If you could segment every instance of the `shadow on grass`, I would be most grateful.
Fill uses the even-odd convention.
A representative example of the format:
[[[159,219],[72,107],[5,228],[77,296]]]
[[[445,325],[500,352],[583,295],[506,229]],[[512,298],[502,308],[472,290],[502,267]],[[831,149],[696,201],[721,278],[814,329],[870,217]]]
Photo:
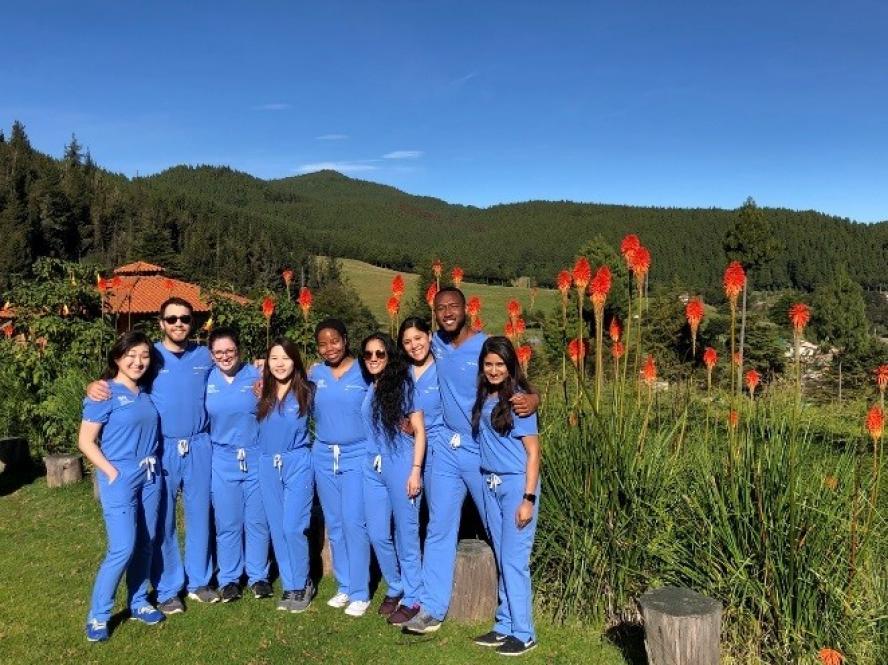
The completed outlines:
[[[628,665],[649,665],[644,645],[644,629],[640,624],[624,623],[608,629],[605,634],[606,639],[614,645],[621,653]]]
[[[0,474],[0,496],[5,496],[14,493],[24,486],[32,484],[36,479],[45,475],[45,470],[42,465],[38,465],[33,463],[29,463],[21,468],[11,469],[8,468]]]

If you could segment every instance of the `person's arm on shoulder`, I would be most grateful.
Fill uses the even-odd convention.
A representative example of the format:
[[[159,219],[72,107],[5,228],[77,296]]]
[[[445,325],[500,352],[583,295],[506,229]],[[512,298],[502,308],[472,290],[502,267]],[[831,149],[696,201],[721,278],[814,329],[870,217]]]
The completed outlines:
[[[424,425],[424,416],[422,411],[416,411],[409,414],[409,421],[413,430],[414,442],[413,451],[413,461],[411,471],[407,483],[407,491],[408,497],[413,498],[419,495],[422,489],[422,468],[426,450],[426,433]]]
[[[524,493],[534,495],[539,482],[541,452],[538,434],[521,437],[527,456]],[[533,518],[534,503],[527,499],[523,499],[516,513],[516,524],[519,529],[525,527]]]
[[[526,417],[537,412],[541,399],[539,393],[532,387],[530,387],[530,392],[524,393],[517,393],[510,398],[510,402],[514,413],[521,417]]]
[[[86,392],[87,397],[93,400],[99,402],[110,399],[111,395],[111,391],[107,381],[103,380],[96,380],[87,385]]]
[[[110,483],[115,481],[118,475],[118,471],[107,459],[102,452],[96,441],[103,426],[101,422],[94,422],[83,420],[81,424],[78,439],[78,447],[82,454],[97,468],[104,472],[108,477]]]

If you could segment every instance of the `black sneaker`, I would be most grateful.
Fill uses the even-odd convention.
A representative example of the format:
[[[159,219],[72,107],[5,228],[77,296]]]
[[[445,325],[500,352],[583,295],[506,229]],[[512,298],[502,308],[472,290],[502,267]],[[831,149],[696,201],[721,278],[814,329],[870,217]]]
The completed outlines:
[[[201,586],[194,591],[188,593],[188,598],[203,603],[215,603],[219,602],[220,598],[217,591],[208,586]]]
[[[271,597],[273,593],[272,586],[266,581],[257,581],[250,587],[255,599],[259,599]]]
[[[493,630],[473,639],[474,644],[485,647],[497,647],[503,644],[508,636]]]
[[[178,613],[183,613],[185,609],[184,605],[178,596],[173,596],[158,603],[157,608],[166,615],[170,615]]]
[[[232,582],[223,586],[220,590],[220,594],[221,602],[226,603],[240,599],[242,596],[238,583]]]
[[[538,644],[532,639],[525,643],[513,636],[507,636],[500,646],[496,649],[496,653],[505,656],[521,656],[535,648]]]

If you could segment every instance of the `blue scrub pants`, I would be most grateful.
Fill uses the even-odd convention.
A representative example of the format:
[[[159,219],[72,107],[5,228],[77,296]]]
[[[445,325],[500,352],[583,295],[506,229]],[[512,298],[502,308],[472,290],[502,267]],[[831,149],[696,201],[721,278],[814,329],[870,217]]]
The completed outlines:
[[[184,439],[164,438],[162,460],[163,487],[159,510],[158,527],[152,566],[152,580],[160,603],[179,594],[187,581],[187,590],[191,592],[210,583],[213,571],[210,553],[210,519],[212,447],[208,434],[200,433]],[[176,503],[180,487],[183,493],[186,525],[184,567],[176,532]]]
[[[400,567],[404,595],[401,604],[408,608],[419,604],[422,590],[422,561],[419,537],[419,509],[421,494],[412,499],[407,496],[407,482],[412,469],[413,459],[413,446],[400,445],[392,454],[383,454],[382,459],[382,475],[394,515],[395,533],[395,542],[397,553],[397,562]]]
[[[494,630],[502,634],[511,635],[525,643],[536,637],[532,614],[532,595],[529,562],[537,523],[539,501],[535,504],[531,521],[520,530],[516,524],[516,514],[525,494],[525,474],[495,474],[485,473],[483,477],[487,485],[484,491],[484,499],[487,524],[493,547],[498,569],[498,605],[495,616]],[[539,497],[539,485],[536,492]]]
[[[161,482],[157,460],[153,456],[144,460],[141,466],[139,460],[115,461],[111,464],[120,472],[114,482],[109,484],[107,475],[96,469],[101,504],[107,532],[107,548],[105,557],[99,568],[94,584],[88,620],[109,621],[113,607],[116,589],[125,571],[127,578],[127,603],[132,612],[148,604],[148,582],[152,553],[152,542],[155,536],[159,501],[161,494]],[[154,460],[154,474],[149,459]]]
[[[387,587],[387,596],[394,597],[401,596],[404,591],[392,534],[392,505],[384,478],[383,465],[383,457],[379,455],[367,454],[365,458],[364,471],[364,506],[368,536]]]
[[[460,516],[466,493],[470,493],[483,522],[485,514],[482,489],[483,485],[480,469],[480,452],[469,450],[462,446],[453,449],[447,442],[437,441],[430,448],[430,454],[426,466],[426,497],[429,508],[429,519],[424,546],[422,568],[423,575],[420,602],[422,609],[438,620],[443,622],[448,610],[452,592]]]
[[[249,586],[259,581],[267,581],[269,573],[269,531],[259,485],[260,452],[257,448],[247,449],[213,443],[211,492],[216,531],[216,557],[219,570],[217,576],[219,586],[239,582],[245,570]]]
[[[259,483],[281,581],[285,591],[303,590],[309,577],[309,547],[308,538],[314,489],[311,448],[301,447],[275,455],[262,455],[259,464]]]
[[[351,601],[369,601],[369,589],[370,546],[364,512],[364,471],[363,466],[366,455],[364,441],[342,446],[327,443],[317,440],[311,449],[317,490],[323,513],[330,545],[334,574],[338,583],[338,590],[348,595]]]

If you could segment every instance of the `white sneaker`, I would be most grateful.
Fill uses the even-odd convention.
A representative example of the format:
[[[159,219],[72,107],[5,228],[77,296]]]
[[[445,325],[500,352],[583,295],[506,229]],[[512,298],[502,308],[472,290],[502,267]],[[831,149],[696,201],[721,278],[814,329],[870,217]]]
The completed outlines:
[[[343,592],[339,592],[327,601],[327,605],[334,608],[341,609],[346,607],[349,603],[349,598],[347,594]]]
[[[349,603],[345,610],[345,614],[354,617],[362,617],[370,606],[370,601],[360,601],[356,600]]]

